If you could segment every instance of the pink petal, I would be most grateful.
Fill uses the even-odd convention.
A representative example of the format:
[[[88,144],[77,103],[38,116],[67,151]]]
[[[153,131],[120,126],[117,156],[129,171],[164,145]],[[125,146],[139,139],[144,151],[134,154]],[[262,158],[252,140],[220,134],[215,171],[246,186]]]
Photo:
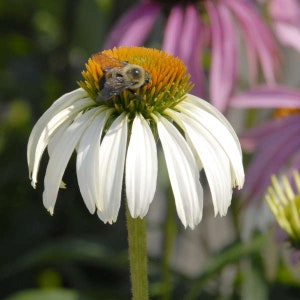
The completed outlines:
[[[194,5],[191,4],[187,6],[185,12],[181,5],[174,6],[171,11],[166,25],[162,49],[180,58],[184,62],[187,67],[187,71],[191,74],[191,80],[195,85],[193,89],[193,94],[198,96],[203,97],[204,93],[204,75],[200,60],[202,51],[202,37],[200,32],[202,27],[197,9]]]
[[[183,61],[187,67],[187,71],[191,76],[191,80],[195,85],[192,91],[193,94],[200,97],[204,95],[204,74],[201,61],[202,49],[203,44],[202,41],[202,33],[203,27],[200,21],[199,15],[197,9],[194,5],[190,4],[186,8],[180,42],[178,46],[179,48],[178,57],[183,60]]]
[[[246,173],[246,180],[244,190],[246,193],[246,198],[256,198],[262,195],[268,185],[271,174],[276,174],[297,151],[299,151],[300,144],[299,131],[300,122],[299,115],[297,124],[287,124],[283,130],[277,132],[276,136],[272,136],[272,138],[266,138],[264,142],[260,145],[259,150],[252,163],[249,167]]]
[[[274,29],[277,36],[281,43],[286,46],[290,46],[295,48],[296,50],[300,51],[300,6],[299,1],[295,0],[272,0],[269,4],[269,11],[274,23]]]
[[[162,48],[165,51],[175,56],[177,56],[178,46],[180,42],[182,35],[181,33],[183,24],[184,11],[182,6],[180,5],[175,5],[172,9],[169,15],[166,25],[164,33],[164,38]]]
[[[274,29],[276,33],[278,38],[283,45],[292,47],[296,50],[300,52],[300,26],[298,27],[285,23],[278,22],[274,24]]]
[[[225,5],[220,1],[216,7],[212,2],[207,2],[206,6],[211,20],[212,55],[210,73],[210,97],[213,104],[220,110],[224,112],[227,107],[229,98],[231,94],[236,81],[237,57],[236,34],[231,14]]]
[[[287,87],[281,86],[271,86],[273,87],[266,86],[262,86],[253,89],[249,91],[238,94],[233,97],[230,102],[231,106],[241,108],[300,108],[300,91],[292,89]]]
[[[249,66],[254,63],[260,63],[266,81],[270,84],[275,83],[276,72],[278,71],[279,59],[279,51],[276,46],[275,42],[271,33],[269,29],[266,25],[263,20],[259,15],[249,3],[245,1],[227,0],[223,0],[227,5],[235,14],[238,19],[241,26],[244,32],[246,42],[246,46],[249,47],[248,51],[250,54],[253,50],[256,54],[259,61],[249,61]],[[249,77],[257,78],[257,74],[253,74]],[[252,54],[249,55],[252,60],[256,57]]]
[[[288,23],[290,23],[299,24],[300,18],[300,8],[299,1],[297,0],[272,0],[270,1],[269,2],[269,10],[271,15],[274,20],[284,21]]]
[[[155,2],[144,2],[135,6],[125,14],[113,28],[106,42],[105,41],[104,49],[109,49],[120,45],[124,46],[141,45],[149,33],[158,14],[160,10],[159,4]]]
[[[243,150],[247,152],[253,152],[267,139],[275,140],[277,135],[279,131],[283,132],[287,126],[287,122],[291,126],[293,126],[300,122],[300,118],[299,115],[292,115],[287,118],[283,118],[275,119],[264,124],[255,127],[245,132],[239,136],[240,142]]]

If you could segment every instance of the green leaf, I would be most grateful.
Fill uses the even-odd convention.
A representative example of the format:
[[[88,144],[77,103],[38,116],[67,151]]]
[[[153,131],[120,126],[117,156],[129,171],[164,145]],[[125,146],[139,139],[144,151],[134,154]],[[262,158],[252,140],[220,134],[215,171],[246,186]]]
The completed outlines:
[[[40,299],[47,300],[78,300],[79,298],[79,294],[75,291],[63,289],[40,290],[35,290],[34,289],[30,290],[27,290],[16,293],[3,300],[42,300]]]
[[[95,265],[104,265],[116,267],[127,266],[127,253],[123,252],[115,252],[96,241],[91,241],[80,239],[64,238],[63,240],[53,241],[29,252],[22,255],[17,259],[4,265],[0,269],[0,281],[23,271],[30,270],[31,268],[48,266],[52,264],[74,262],[92,263]]]

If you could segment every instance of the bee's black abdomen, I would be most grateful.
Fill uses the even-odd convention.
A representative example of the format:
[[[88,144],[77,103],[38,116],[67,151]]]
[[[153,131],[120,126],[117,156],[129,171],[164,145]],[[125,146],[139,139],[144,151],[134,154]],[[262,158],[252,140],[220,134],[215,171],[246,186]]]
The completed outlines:
[[[106,80],[105,76],[102,76],[99,80],[99,88],[101,91],[104,87]]]

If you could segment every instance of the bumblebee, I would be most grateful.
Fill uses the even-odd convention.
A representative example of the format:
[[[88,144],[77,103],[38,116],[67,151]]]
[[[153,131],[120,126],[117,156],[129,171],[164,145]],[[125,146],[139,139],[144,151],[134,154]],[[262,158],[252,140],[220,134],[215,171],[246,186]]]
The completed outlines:
[[[128,63],[127,61],[122,61],[102,53],[95,56],[94,59],[99,62],[100,65],[104,74],[99,80],[100,95],[96,99],[97,102],[103,102],[112,98],[118,95],[123,91],[128,90],[137,97],[139,96],[133,91],[149,83],[150,79],[149,73],[144,70],[144,68],[138,65]]]

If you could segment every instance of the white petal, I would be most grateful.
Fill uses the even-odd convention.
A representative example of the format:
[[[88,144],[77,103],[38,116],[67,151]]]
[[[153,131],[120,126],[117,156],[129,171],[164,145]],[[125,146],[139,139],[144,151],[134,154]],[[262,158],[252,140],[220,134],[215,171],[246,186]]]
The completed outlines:
[[[157,152],[154,137],[150,128],[146,120],[141,115],[137,115],[133,122],[126,160],[126,192],[128,205],[132,218],[140,217],[144,217],[147,213],[154,196],[156,188],[157,174]]]
[[[80,141],[77,152],[77,164],[76,162],[78,183],[82,196],[87,207],[91,213],[95,213],[95,205],[99,210],[103,210],[103,204],[99,202],[98,188],[97,187],[99,183],[99,162],[100,142],[103,130],[108,118],[112,112],[109,108],[104,111],[99,110],[99,115],[97,115],[91,124],[88,128],[84,133]]]
[[[29,138],[27,149],[27,160],[30,165],[34,161],[35,151],[36,145],[41,134],[46,126],[53,117],[54,116],[61,111],[78,100],[87,97],[87,93],[81,88],[76,90],[69,93],[65,94],[53,103],[45,113],[41,117],[35,125],[32,130],[31,134]],[[31,171],[30,174],[31,176]]]
[[[73,119],[69,119],[65,121],[53,132],[53,134],[49,137],[48,142],[47,149],[49,156],[51,156],[57,144],[57,143],[61,138],[61,137],[74,120]],[[77,116],[81,115],[81,113],[80,112]]]
[[[48,144],[47,149],[50,158],[59,140],[64,133],[71,124],[74,121],[72,120],[66,120],[62,125],[57,128],[53,134],[52,134]],[[62,181],[61,181],[60,185],[60,189],[66,189],[67,187],[66,183]]]
[[[175,126],[161,116],[157,115],[157,125],[159,137],[161,141],[166,162],[169,176],[175,200],[178,215],[185,227],[188,226],[192,228],[199,223],[202,217],[203,201],[203,192],[199,180],[199,173],[196,162],[191,150],[182,136]]]
[[[210,187],[215,215],[219,213],[222,216],[226,215],[229,206],[231,202],[232,194],[232,184],[229,159],[228,158],[219,144],[206,128],[192,119],[182,113],[179,113],[171,110],[167,110],[168,115],[175,120],[175,121],[184,131],[188,141],[194,149],[202,163]]]
[[[93,100],[88,98],[84,98],[75,102],[70,106],[60,111],[58,106],[55,107],[58,109],[52,109],[46,112],[36,124],[33,129],[29,138],[27,153],[30,177],[32,178],[32,184],[34,188],[37,181],[37,175],[41,158],[44,151],[48,143],[51,136],[64,122],[68,122],[72,121],[79,112],[93,104]]]
[[[192,95],[188,95],[187,100],[182,102],[176,106],[177,109],[190,117],[207,129],[223,149],[230,161],[231,167],[233,186],[242,187],[244,183],[244,170],[242,162],[242,154],[240,144],[238,139],[234,130],[230,124],[222,114],[215,108],[211,105],[205,101],[199,98]]]
[[[128,129],[127,121],[127,116],[123,113],[114,121],[106,133],[100,146],[99,161],[99,185],[98,183],[100,202],[104,204],[103,211],[98,210],[97,213],[99,217],[103,222],[112,224],[116,221],[121,201],[122,188],[124,168],[126,149]]]
[[[208,102],[196,96],[189,94],[187,94],[185,101],[180,102],[179,106],[182,104],[183,107],[189,111],[189,109],[192,113],[194,109],[198,111],[200,110],[202,112],[207,112],[208,114],[213,116],[221,122],[231,134],[233,139],[234,139],[240,152],[242,152],[241,149],[240,145],[239,140],[234,129],[232,127],[230,123],[222,113],[212,105]],[[196,115],[198,114],[194,114],[194,118]]]
[[[68,162],[82,134],[91,121],[94,114],[98,112],[99,108],[94,108],[82,115],[71,124],[57,142],[49,159],[49,162],[46,171],[44,182],[45,187],[43,197],[44,206],[49,210],[52,215],[54,207],[56,200],[58,191],[62,178],[64,172]]]

